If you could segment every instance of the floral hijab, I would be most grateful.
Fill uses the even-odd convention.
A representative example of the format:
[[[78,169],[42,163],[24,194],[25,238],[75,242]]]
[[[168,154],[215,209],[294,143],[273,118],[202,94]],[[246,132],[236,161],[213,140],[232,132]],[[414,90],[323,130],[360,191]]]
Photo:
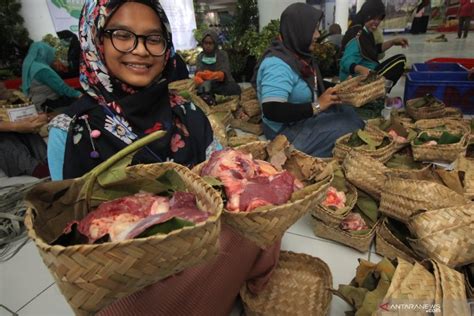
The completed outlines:
[[[115,103],[116,99],[135,92],[131,87],[115,78],[111,76],[106,68],[101,40],[101,35],[104,31],[107,20],[127,0],[86,0],[79,23],[79,38],[81,45],[80,80],[82,86],[85,92],[97,100],[100,104],[112,107],[119,113],[121,113],[121,106]],[[171,51],[174,56],[174,48],[172,40],[171,28],[167,17],[161,5],[158,0],[141,0],[136,2],[143,3],[155,10],[161,21],[167,42],[166,62],[168,62]],[[165,73],[170,71],[165,69]]]
[[[81,84],[87,95],[73,105],[66,113],[73,120],[69,129],[63,169],[63,178],[79,177],[121,149],[138,139],[156,130],[163,130],[167,132],[165,137],[148,145],[135,156],[134,163],[150,163],[170,160],[190,166],[205,160],[205,151],[213,139],[212,129],[205,115],[196,107],[172,91],[168,91],[168,79],[174,72],[174,51],[168,19],[158,0],[138,0],[134,1],[151,7],[160,18],[168,46],[165,56],[165,67],[162,74],[147,87],[136,89],[109,74],[104,58],[101,36],[108,19],[121,5],[130,0],[86,0],[80,20],[79,29],[79,37],[81,44],[80,79]],[[88,137],[93,134],[101,136],[96,138]]]

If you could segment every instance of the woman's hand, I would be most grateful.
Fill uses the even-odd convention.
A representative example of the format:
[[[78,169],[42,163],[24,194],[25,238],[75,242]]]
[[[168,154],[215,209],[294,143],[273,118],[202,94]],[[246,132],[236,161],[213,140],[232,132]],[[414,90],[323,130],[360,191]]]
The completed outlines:
[[[331,87],[326,90],[322,95],[318,97],[318,103],[319,101],[321,111],[324,111],[330,107],[335,104],[341,104],[342,102],[336,93],[337,90],[333,87]]]
[[[23,133],[38,133],[42,126],[46,124],[48,121],[47,115],[45,114],[41,114],[39,115],[34,117],[28,118],[23,119],[12,123],[12,128],[14,132]]]
[[[409,46],[408,40],[406,38],[402,37],[397,37],[397,38],[390,40],[392,41],[392,45],[397,46],[402,46],[400,47],[405,48]]]

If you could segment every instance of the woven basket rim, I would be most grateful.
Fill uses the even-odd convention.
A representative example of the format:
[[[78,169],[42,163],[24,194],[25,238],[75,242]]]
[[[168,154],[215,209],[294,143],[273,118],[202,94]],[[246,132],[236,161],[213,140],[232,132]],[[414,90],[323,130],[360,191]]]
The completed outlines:
[[[127,245],[138,241],[143,242],[150,240],[165,240],[183,232],[202,227],[208,224],[217,222],[219,220],[222,213],[222,200],[220,200],[220,207],[215,214],[210,213],[210,215],[205,221],[197,223],[193,226],[186,226],[180,229],[174,230],[167,234],[157,234],[143,238],[135,238],[112,242],[113,241],[106,242],[99,244],[79,244],[67,246],[57,245],[50,245],[37,235],[33,225],[34,219],[33,208],[29,206],[25,218],[25,225],[27,228],[29,237],[34,240],[38,247],[45,249],[49,249],[53,248],[61,251],[66,249],[74,250],[79,248],[91,250],[96,248],[114,244]],[[180,172],[193,172],[188,169],[174,162],[162,162],[164,163],[147,164],[150,165],[160,165],[173,166]],[[127,167],[127,170],[144,166],[144,164],[141,164]],[[202,180],[200,185],[210,187],[204,180]],[[214,190],[210,191],[214,195]]]
[[[325,286],[326,292],[325,299],[322,303],[324,310],[318,311],[323,313],[321,314],[326,314],[329,309],[332,299],[332,295],[330,290],[333,285],[332,274],[330,268],[325,261],[317,257],[315,257],[305,253],[297,253],[292,251],[288,251],[280,250],[280,259],[285,258],[287,262],[299,262],[304,264],[309,267],[306,271],[310,270],[313,274],[322,279],[322,286]],[[247,302],[252,301],[252,296],[254,295],[248,293],[247,285],[244,285],[240,291],[240,295],[245,306],[248,306]],[[272,273],[277,274],[280,267],[280,262]],[[297,273],[300,271],[291,270]],[[287,298],[286,297],[284,298],[278,298],[283,300]],[[279,286],[276,283],[275,286]],[[299,291],[296,288],[295,291]],[[270,299],[268,302],[271,303]]]
[[[357,201],[358,195],[358,191],[356,187],[356,186],[351,183],[346,179],[346,186],[351,189],[347,189],[356,196],[353,200],[353,203],[350,204],[351,207],[347,209],[346,213],[340,214],[335,214],[333,210],[332,210],[328,207],[325,206],[320,203],[316,206],[316,209],[320,210],[333,217],[344,218],[355,206]],[[348,204],[346,207],[349,206]]]

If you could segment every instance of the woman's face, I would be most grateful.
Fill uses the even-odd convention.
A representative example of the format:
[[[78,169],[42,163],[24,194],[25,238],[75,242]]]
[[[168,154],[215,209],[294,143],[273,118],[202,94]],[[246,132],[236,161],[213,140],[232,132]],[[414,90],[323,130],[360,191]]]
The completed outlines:
[[[320,35],[319,28],[319,24],[318,24],[312,36],[312,40],[309,49],[310,52],[313,52],[318,44],[317,41],[319,39]]]
[[[151,55],[145,47],[144,38],[138,39],[138,44],[135,49],[130,52],[126,53],[121,52],[115,49],[109,36],[104,36],[104,52],[105,62],[110,74],[116,77],[120,80],[132,86],[139,87],[144,87],[148,85],[157,77],[161,74],[164,68],[166,55],[156,57]],[[138,35],[164,35],[161,22],[158,16],[153,9],[143,4],[135,2],[126,2],[116,11],[107,23],[105,29],[121,29],[130,31]]]
[[[213,53],[215,49],[215,44],[211,36],[208,35],[203,39],[202,44],[203,50],[206,55],[209,55]]]
[[[382,20],[383,20],[382,17],[377,17],[375,18],[370,20],[365,23],[365,27],[371,32],[372,32],[376,31]]]

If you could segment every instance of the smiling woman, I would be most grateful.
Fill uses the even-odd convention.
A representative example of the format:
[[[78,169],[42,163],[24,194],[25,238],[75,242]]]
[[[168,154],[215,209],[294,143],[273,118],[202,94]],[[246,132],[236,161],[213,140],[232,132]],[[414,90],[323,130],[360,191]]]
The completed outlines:
[[[86,94],[64,114],[56,117],[50,125],[48,148],[48,159],[54,180],[80,177],[124,147],[157,130],[167,131],[164,137],[150,144],[134,156],[132,163],[152,163],[170,160],[190,167],[201,162],[219,146],[214,140],[209,121],[200,109],[172,92],[168,91],[168,82],[174,75],[174,49],[168,20],[158,0],[85,0],[79,31],[81,44],[80,80]],[[220,251],[216,259],[151,285],[110,305],[99,313],[103,315],[224,315],[229,313],[242,286],[247,280],[253,292],[259,290],[268,279],[278,259],[279,251],[279,242],[264,251],[232,231],[227,225],[222,225],[220,236]]]

